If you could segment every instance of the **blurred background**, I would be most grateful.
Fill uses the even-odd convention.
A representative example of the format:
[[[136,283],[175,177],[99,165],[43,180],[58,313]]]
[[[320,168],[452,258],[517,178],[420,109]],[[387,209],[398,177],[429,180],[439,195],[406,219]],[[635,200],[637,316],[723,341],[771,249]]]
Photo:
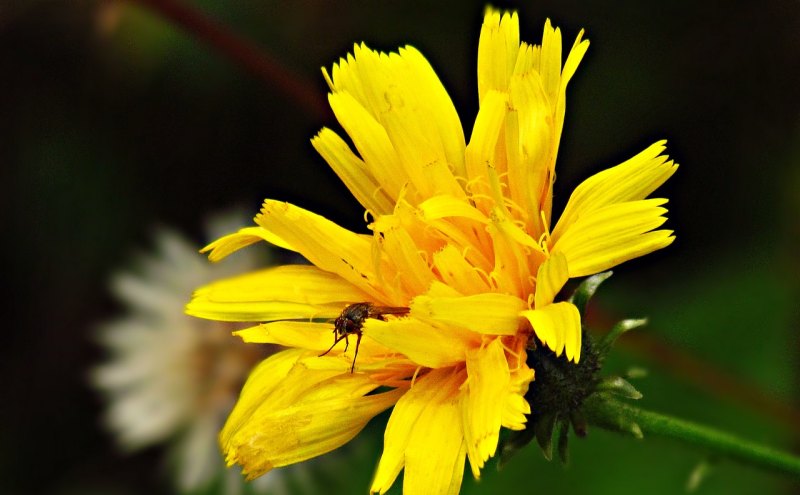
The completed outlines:
[[[412,43],[428,57],[456,104],[468,134],[477,109],[476,56],[483,1],[410,2],[185,0],[186,12],[202,12],[226,31],[245,38],[272,60],[268,70],[259,76],[190,31],[158,2],[0,0],[0,206],[5,314],[10,316],[0,350],[0,494],[175,493],[164,447],[153,446],[125,455],[100,420],[107,402],[90,384],[91,370],[110,356],[97,341],[101,325],[130,311],[110,290],[112,277],[139,255],[158,249],[156,227],[169,226],[197,246],[208,240],[207,220],[213,213],[235,207],[253,216],[265,196],[295,202],[354,230],[365,231],[360,207],[310,146],[309,139],[323,126],[339,127],[323,104],[326,91],[320,72],[362,40],[382,51]],[[568,91],[567,114],[558,163],[555,206],[563,206],[572,188],[592,173],[625,160],[658,139],[668,138],[668,152],[682,167],[657,195],[670,198],[669,227],[677,231],[677,241],[665,251],[620,266],[592,303],[591,324],[602,330],[618,318],[649,316],[650,326],[625,336],[607,369],[617,373],[636,365],[650,373],[635,383],[645,396],[640,405],[704,422],[786,449],[800,450],[799,358],[800,232],[800,4],[795,0],[750,1],[596,2],[540,0],[493,4],[520,10],[522,40],[539,43],[545,17],[561,28],[567,47],[583,27],[592,45]],[[499,472],[490,465],[479,483],[466,476],[462,493],[680,493],[705,453],[655,438],[639,442],[592,429],[588,439],[573,441],[569,467],[548,461],[532,446]],[[281,485],[287,492],[365,493],[379,455],[384,416],[371,423],[355,443],[290,476],[298,479]],[[800,485],[778,476],[720,461],[697,491],[705,494],[800,493]]]

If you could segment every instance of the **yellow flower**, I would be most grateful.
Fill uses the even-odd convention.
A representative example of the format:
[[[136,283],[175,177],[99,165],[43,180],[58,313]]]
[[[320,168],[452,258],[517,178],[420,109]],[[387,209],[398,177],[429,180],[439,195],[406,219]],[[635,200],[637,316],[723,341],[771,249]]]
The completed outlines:
[[[478,57],[479,109],[468,144],[452,101],[428,62],[413,46],[385,55],[361,45],[324,75],[330,87],[329,103],[358,153],[333,131],[324,128],[311,142],[370,214],[369,235],[353,233],[324,218],[291,204],[266,199],[254,225],[208,245],[212,262],[260,240],[300,253],[314,265],[283,266],[215,283],[196,291],[187,313],[218,320],[266,322],[236,333],[247,342],[276,343],[292,348],[264,361],[251,375],[220,437],[229,464],[241,463],[250,477],[325,453],[352,439],[375,414],[395,405],[386,429],[384,449],[371,490],[384,494],[403,468],[405,493],[458,493],[466,457],[476,478],[497,447],[500,428],[523,429],[531,407],[523,397],[535,373],[526,365],[526,349],[534,336],[558,354],[578,363],[581,349],[580,316],[573,304],[553,301],[568,279],[592,274],[671,244],[672,232],[657,229],[665,220],[664,199],[644,199],[672,175],[677,167],[663,155],[664,142],[655,144],[624,163],[593,176],[576,188],[555,227],[550,230],[554,167],[564,118],[566,87],[589,45],[578,36],[562,67],[561,33],[546,22],[541,46],[519,42],[518,15],[487,10],[481,32]],[[398,314],[374,315],[361,321],[363,337],[352,374],[354,348],[340,344],[322,357],[332,342],[333,322],[349,304],[364,302],[395,309]]]

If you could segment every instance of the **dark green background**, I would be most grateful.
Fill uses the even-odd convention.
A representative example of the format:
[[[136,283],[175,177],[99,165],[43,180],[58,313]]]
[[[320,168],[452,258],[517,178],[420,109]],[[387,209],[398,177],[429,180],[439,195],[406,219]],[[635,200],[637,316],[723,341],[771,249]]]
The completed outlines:
[[[120,311],[106,291],[108,275],[149,244],[154,225],[171,225],[201,241],[202,222],[210,212],[237,205],[255,213],[264,196],[294,201],[353,229],[364,230],[359,206],[311,148],[308,140],[322,125],[337,127],[332,118],[307,114],[299,104],[146,10],[116,3],[0,0],[0,249],[7,321],[0,347],[0,493],[169,493],[156,448],[131,457],[120,456],[98,426],[99,397],[86,387],[86,369],[103,355],[88,338],[95,325]],[[546,16],[562,29],[567,46],[584,27],[592,44],[570,88],[558,169],[555,204],[562,207],[572,188],[590,174],[623,160],[663,137],[681,169],[658,194],[670,198],[669,226],[677,231],[677,241],[666,250],[620,267],[594,302],[597,322],[612,316],[651,316],[652,325],[639,333],[663,347],[644,353],[642,345],[622,347],[608,368],[617,372],[632,364],[650,369],[650,376],[637,383],[645,395],[642,405],[721,426],[756,440],[797,449],[800,424],[781,420],[745,393],[753,388],[784,404],[797,407],[798,347],[800,117],[800,4],[792,0],[760,2],[628,2],[537,1],[496,4],[520,10],[523,39],[538,43]],[[483,2],[272,2],[264,0],[203,1],[194,4],[233,30],[252,39],[323,94],[326,90],[319,72],[362,40],[381,50],[412,43],[429,58],[455,102],[468,133],[476,111],[475,59]],[[533,447],[499,473],[489,466],[481,483],[465,482],[464,493],[681,493],[688,474],[704,453],[653,438],[642,443],[594,430],[586,440],[574,442],[570,467],[546,462]],[[700,489],[706,494],[797,493],[800,487],[781,478],[722,462]],[[376,462],[381,425],[342,453],[348,468],[323,476],[329,490],[364,494]],[[676,358],[687,353],[702,366],[690,369]],[[733,388],[706,382],[718,371]]]

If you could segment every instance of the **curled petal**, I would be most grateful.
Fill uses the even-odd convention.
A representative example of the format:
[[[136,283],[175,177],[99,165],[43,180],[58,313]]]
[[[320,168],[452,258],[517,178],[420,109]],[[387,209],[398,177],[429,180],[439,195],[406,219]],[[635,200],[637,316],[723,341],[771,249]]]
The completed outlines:
[[[551,255],[539,268],[536,281],[535,298],[535,308],[543,307],[553,302],[555,297],[567,281],[569,277],[569,271],[566,257],[561,252],[556,252]]]
[[[238,250],[262,240],[279,247],[290,250],[294,250],[288,243],[273,233],[266,230],[260,227],[247,227],[239,230],[238,232],[224,236],[209,244],[200,251],[202,253],[209,252],[209,260],[213,262],[219,261]]]
[[[298,359],[302,355],[296,351],[285,351],[259,365],[248,380],[236,405],[220,435],[220,441],[228,465],[241,464],[248,479],[256,478],[274,468],[313,458],[339,447],[354,437],[370,419],[396,402],[405,391],[401,389],[367,396],[379,385],[365,375],[306,369]]]
[[[578,310],[573,304],[566,302],[560,302],[532,310],[523,311],[521,315],[529,320],[534,331],[539,339],[559,356],[566,350],[567,359],[577,362],[580,360],[581,348],[581,329],[580,314]]]

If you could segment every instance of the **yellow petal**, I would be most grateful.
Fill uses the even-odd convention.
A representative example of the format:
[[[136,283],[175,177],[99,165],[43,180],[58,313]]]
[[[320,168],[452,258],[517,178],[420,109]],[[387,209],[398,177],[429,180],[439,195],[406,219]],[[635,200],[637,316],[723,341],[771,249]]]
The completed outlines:
[[[494,339],[490,344],[467,353],[466,363],[468,378],[465,391],[462,395],[462,406],[465,439],[470,463],[474,477],[478,478],[486,460],[493,456],[497,447],[503,411],[510,382],[509,368],[500,339]]]
[[[408,181],[395,150],[385,128],[349,93],[333,93],[328,96],[331,107],[340,123],[352,140],[370,173],[383,188],[392,201],[396,201],[402,188]]]
[[[420,293],[427,290],[434,277],[426,260],[421,254],[422,250],[417,247],[408,230],[401,228],[391,228],[381,231],[381,236],[376,236],[376,240],[386,257],[390,261],[396,275],[396,280],[386,280],[385,273],[381,273],[387,282],[395,284],[400,284],[406,294]]]
[[[500,291],[511,293],[527,294],[533,291],[533,278],[530,271],[532,267],[536,267],[545,259],[545,255],[538,244],[522,229],[495,209],[492,213],[492,224],[486,229],[493,241],[495,261],[491,276]]]
[[[512,77],[509,88],[511,109],[508,114],[505,125],[505,134],[508,163],[508,186],[510,198],[526,212],[527,222],[536,238],[543,232],[541,221],[537,214],[542,196],[549,182],[549,165],[548,156],[554,132],[551,107],[543,88],[541,78],[537,72],[531,71]]]
[[[417,206],[426,220],[435,220],[454,217],[459,218],[467,218],[482,223],[488,223],[488,218],[482,213],[464,199],[446,195],[438,195],[425,200]]]
[[[428,111],[424,118],[431,119],[435,126],[439,140],[448,163],[453,166],[455,175],[465,178],[464,165],[465,138],[457,112],[446,90],[428,61],[415,48],[408,46],[400,50],[400,54],[406,63],[410,77],[402,79],[410,82],[413,92],[417,93],[420,100],[420,106]]]
[[[525,429],[527,421],[527,415],[531,414],[531,409],[523,394],[508,393],[504,398],[501,421],[503,427],[517,431]]]
[[[527,303],[515,296],[498,293],[484,293],[467,296],[457,297],[434,297],[427,295],[420,295],[413,299],[411,305],[411,316],[435,322],[454,325],[475,332],[494,335],[514,335],[519,327],[519,313]]]
[[[608,205],[584,215],[571,224],[552,248],[552,253],[561,252],[567,259],[570,277],[577,277],[601,272],[628,260],[638,257],[669,245],[673,239],[671,231],[662,230],[651,232],[666,221],[664,215],[667,210],[659,206],[666,203],[666,199],[649,199]]]
[[[533,380],[535,375],[534,370],[528,367],[526,363],[526,351],[528,344],[528,339],[520,335],[510,346],[515,355],[509,357],[510,377],[508,392],[505,396],[502,413],[502,427],[514,430],[521,430],[525,428],[527,421],[527,417],[531,412],[531,408],[525,398],[529,385]]]
[[[404,493],[414,494],[419,493],[457,495],[461,484],[466,449],[463,436],[458,389],[464,378],[463,373],[455,373],[449,368],[433,370],[417,380],[414,385],[397,403],[386,427],[383,453],[370,492],[383,494],[390,488],[400,471],[405,467],[404,484]]]
[[[335,273],[363,291],[373,294],[377,289],[370,283],[375,279],[370,256],[372,241],[371,236],[356,234],[339,226],[323,217],[288,203],[266,200],[260,213],[255,221],[265,229],[276,234],[293,246],[297,251],[322,270]]]
[[[334,328],[332,323],[323,323],[288,321],[278,321],[255,326],[234,332],[233,335],[240,337],[245,343],[277,344],[282,346],[300,348],[314,351],[318,353],[328,351],[331,347],[335,338],[333,332]],[[387,354],[393,351],[369,339],[365,338],[360,342],[358,360],[372,355]],[[339,355],[344,349],[346,343],[342,342],[331,350],[330,355]],[[355,356],[354,336],[348,347],[350,359]]]
[[[555,297],[567,281],[569,277],[569,273],[566,256],[559,252],[555,252],[545,262],[540,265],[537,276],[534,304],[536,308],[543,307],[553,302]]]
[[[429,64],[414,47],[405,47],[380,59],[393,76],[384,87],[377,88],[384,93],[383,104],[378,117],[385,128],[409,180],[423,198],[438,194],[464,195],[448,163],[454,159],[463,164],[464,139],[460,123],[451,101]],[[435,109],[440,109],[444,114],[438,114]]]
[[[219,261],[232,253],[261,240],[265,241],[279,247],[290,250],[294,250],[290,245],[276,235],[260,227],[247,227],[239,230],[238,232],[224,236],[211,243],[202,249],[202,253],[210,251],[209,256],[209,260],[213,262]]]
[[[363,161],[353,153],[343,139],[330,129],[324,128],[311,140],[312,144],[317,151],[325,160],[362,205],[375,215],[391,213],[393,206],[393,201],[382,188]]]
[[[482,100],[481,104],[465,154],[466,171],[469,181],[469,188],[473,195],[485,196],[486,198],[473,198],[476,205],[484,214],[488,214],[495,203],[486,201],[492,194],[488,168],[495,165],[496,146],[507,110],[508,95],[495,91],[489,91]]]
[[[454,365],[463,362],[468,348],[475,347],[481,343],[478,336],[470,332],[449,327],[437,327],[413,318],[401,318],[387,321],[369,319],[364,322],[364,335],[393,351],[407,356],[411,361],[425,367],[436,368]]]
[[[491,8],[487,8],[481,29],[478,52],[478,81],[479,99],[482,106],[485,95],[490,91],[494,90],[505,91],[508,86],[508,82],[515,65],[520,46],[519,25],[519,20],[516,12],[501,12]]]
[[[199,317],[227,321],[269,321],[282,319],[327,318],[336,317],[347,302],[367,301],[372,299],[363,292],[338,276],[308,265],[285,265],[217,281],[197,290],[186,309],[187,314]]]
[[[539,339],[559,356],[566,350],[567,359],[577,362],[580,360],[581,348],[581,324],[579,311],[573,304],[566,302],[560,302],[532,310],[522,311],[521,315],[529,320],[534,331]]]
[[[589,46],[589,40],[581,40],[584,34],[584,30],[581,30],[576,38],[572,48],[565,61],[561,76],[561,80],[562,92],[564,90],[576,71],[578,66],[583,58]]]
[[[479,273],[454,246],[449,244],[433,254],[433,263],[443,282],[457,291],[462,294],[474,294],[489,291],[490,287],[487,282]]]
[[[665,141],[659,141],[624,163],[598,173],[587,179],[574,190],[557,225],[553,230],[551,238],[554,244],[572,224],[582,217],[608,205],[644,199],[667,180],[677,169],[677,165],[662,154],[665,149]]]
[[[258,407],[262,404],[263,400],[267,398],[281,385],[300,357],[304,355],[305,351],[300,349],[291,349],[274,354],[257,365],[251,372],[244,386],[240,397],[230,414],[220,434],[220,442],[223,447],[229,442],[231,436],[239,427],[243,425]]]
[[[380,394],[367,395],[379,386],[366,375],[332,370],[308,370],[299,359],[304,355],[302,351],[293,350],[282,352],[266,360],[256,368],[243,388],[241,396],[220,435],[220,442],[229,465],[240,463],[249,479],[259,476],[273,468],[305,460],[330,451],[347,442],[362,429],[370,419],[396,402],[405,390],[396,390]]]
[[[401,175],[390,187],[401,187],[407,181],[415,188],[412,200],[416,200],[416,192],[425,197],[435,192],[460,193],[461,189],[454,177],[454,173],[463,177],[464,138],[459,119],[451,100],[427,60],[413,47],[401,48],[397,53],[385,54],[375,52],[362,44],[355,47],[354,55],[334,66],[329,83],[334,91],[331,102],[337,117],[350,135],[362,156],[381,184],[386,185],[379,175],[379,168],[394,168],[394,173]],[[374,151],[381,149],[387,160],[377,160]],[[342,94],[353,97],[353,102],[339,101]],[[372,136],[373,143],[363,141],[363,136]],[[392,198],[397,199],[396,191],[391,191]],[[362,110],[368,117],[358,115]],[[376,126],[382,127],[385,132],[380,132]]]
[[[539,72],[545,92],[548,96],[549,101],[554,104],[557,99],[561,81],[562,57],[562,42],[560,28],[553,28],[549,19],[547,19],[544,28],[541,48]]]

